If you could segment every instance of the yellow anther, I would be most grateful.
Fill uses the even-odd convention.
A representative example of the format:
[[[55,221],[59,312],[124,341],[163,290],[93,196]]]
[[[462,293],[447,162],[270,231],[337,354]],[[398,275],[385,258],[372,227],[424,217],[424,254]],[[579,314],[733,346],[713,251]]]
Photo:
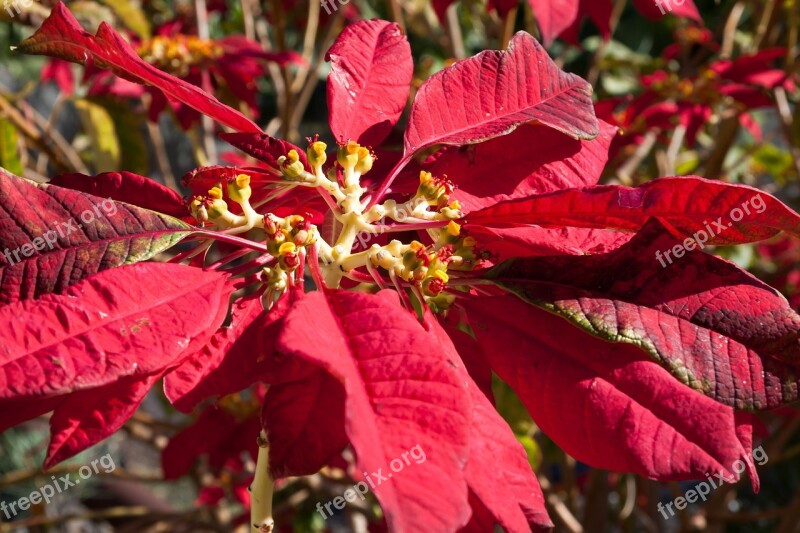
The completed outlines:
[[[297,151],[293,149],[292,149],[288,152],[287,156],[287,160],[291,163],[295,163],[295,162],[299,161],[299,155]]]
[[[373,164],[375,160],[375,156],[370,152],[370,150],[364,147],[359,147],[357,153],[358,157],[358,161],[355,168],[356,171],[362,174],[369,172],[372,168]]]
[[[294,253],[296,250],[296,246],[292,241],[287,241],[280,245],[279,250],[279,254],[284,255]]]
[[[418,241],[414,240],[409,245],[410,248],[415,251],[418,251],[425,248],[423,244]]]
[[[471,236],[468,236],[463,239],[462,243],[464,247],[470,248],[476,246],[477,242],[475,238]]]
[[[360,150],[363,148],[356,142],[351,140],[343,146],[348,155],[360,155]]]
[[[337,155],[337,160],[342,167],[347,168],[353,168],[358,163],[359,157],[358,152],[361,147],[357,142],[350,140],[345,144],[340,146]]]
[[[461,226],[457,223],[453,221],[450,221],[446,227],[446,231],[450,236],[454,237],[458,237],[460,234]]]
[[[432,276],[438,279],[444,283],[446,283],[449,281],[449,277],[445,270],[435,270],[432,274]]]
[[[421,171],[419,176],[420,182],[424,184],[430,182],[432,179],[432,174],[429,172],[425,171]]]
[[[311,165],[315,167],[320,166],[325,163],[327,159],[326,152],[327,148],[327,144],[321,141],[317,141],[310,144],[307,152],[309,161]]]
[[[214,199],[222,199],[223,195],[221,188],[217,187],[212,187],[208,192],[208,196]]]
[[[461,210],[461,205],[459,201],[457,200],[455,200],[451,202],[448,207],[451,209],[456,210]]]
[[[249,186],[250,182],[251,179],[249,175],[245,174],[240,174],[236,176],[236,183],[238,187],[243,188]]]

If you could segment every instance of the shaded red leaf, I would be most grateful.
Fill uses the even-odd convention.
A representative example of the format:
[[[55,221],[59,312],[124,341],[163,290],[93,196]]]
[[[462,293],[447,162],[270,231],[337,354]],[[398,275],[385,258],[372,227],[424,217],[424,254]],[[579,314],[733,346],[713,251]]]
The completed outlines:
[[[149,376],[128,376],[116,382],[102,387],[80,391],[68,396],[61,405],[57,407],[50,420],[51,439],[43,467],[47,469],[95,444],[106,438],[120,428],[136,410],[147,393],[159,378],[160,374]]]
[[[191,84],[168,74],[143,61],[128,43],[108,23],[102,22],[94,36],[84,30],[63,3],[59,2],[38,30],[17,47],[18,51],[29,54],[49,56],[85,65],[90,64],[97,67],[108,69],[118,76],[137,83],[154,86],[176,101],[183,103],[225,125],[242,132],[262,132],[259,127],[239,112],[223,104],[211,95]]]
[[[379,20],[362,20],[348,26],[343,30],[326,54],[326,60],[332,64],[327,84],[327,95],[330,129],[339,143],[355,140],[363,145],[372,146],[380,144],[387,136],[400,117],[408,99],[413,69],[413,63],[409,43],[397,24]]]
[[[103,198],[109,198],[175,217],[182,217],[187,216],[188,210],[181,195],[177,192],[149,178],[129,172],[107,172],[92,176],[76,173],[59,175],[52,178],[49,183],[56,186],[63,187],[88,193]]]
[[[325,370],[318,370],[301,380],[278,384],[270,386],[263,405],[262,421],[270,442],[270,470],[274,478],[315,474],[347,446],[348,440],[345,431],[345,396],[342,384]]]
[[[712,473],[720,473],[729,479],[739,477],[732,469],[735,462],[748,456],[749,452],[738,439],[733,410],[682,385],[666,371],[633,346],[608,343],[577,330],[565,320],[529,305],[512,296],[476,298],[465,303],[473,328],[495,372],[515,390],[538,426],[568,454],[592,466],[622,472],[632,472],[658,480],[702,479]]]
[[[470,498],[473,514],[483,515],[482,510],[486,509],[506,532],[550,531],[553,527],[545,507],[544,498],[537,479],[530,466],[526,452],[514,435],[511,429],[495,409],[492,403],[473,381],[466,377],[472,406],[470,429],[470,451],[464,474],[471,492],[478,501]],[[443,348],[453,360],[459,360],[459,354],[451,340],[452,331],[448,332],[430,314],[425,318]]]
[[[180,362],[178,358],[193,338],[211,335],[227,313],[229,288],[225,283],[225,275],[175,264],[148,263],[121,267],[97,274],[69,288],[61,295],[46,295],[36,300],[27,300],[0,308],[0,320],[9,325],[4,331],[0,354],[0,398],[31,398],[55,395],[103,386],[126,376],[150,376]]]
[[[611,253],[598,256],[531,258],[509,261],[490,274],[501,284],[529,302],[567,319],[580,328],[603,339],[638,346],[685,384],[725,404],[741,409],[762,409],[776,407],[798,399],[797,369],[800,365],[800,317],[778,292],[731,263],[700,251],[691,251],[662,270],[656,254],[679,244],[654,220],[626,245]]]
[[[748,186],[723,183],[693,176],[658,178],[635,188],[615,185],[608,185],[566,190],[501,203],[470,214],[468,218],[470,223],[489,226],[503,224],[530,224],[600,228],[612,228],[628,231],[637,231],[651,217],[658,219],[678,237],[690,237],[701,231],[709,238],[705,244],[738,244],[766,239],[782,231],[800,236],[800,216],[770,194]]]
[[[461,470],[467,456],[470,403],[461,377],[436,340],[407,312],[403,310],[395,293],[387,291],[377,295],[333,291],[328,293],[316,292],[307,295],[285,318],[285,328],[278,341],[279,349],[289,355],[318,364],[343,384],[346,396],[345,429],[357,456],[359,469],[369,473],[378,472],[389,473],[390,462],[418,445],[426,455],[425,461],[407,468],[373,489],[384,510],[391,531],[446,531],[462,526],[468,521],[467,487]],[[330,340],[323,345],[318,342],[318,335]],[[419,491],[420,486],[427,487],[424,493]]]
[[[279,157],[287,155],[290,150],[295,149],[300,159],[307,170],[311,171],[305,150],[287,141],[275,138],[263,133],[223,133],[218,136],[233,146],[266,164],[277,171],[280,167],[277,161]]]
[[[7,174],[0,170],[0,304],[8,304],[50,293],[63,293],[68,287],[97,272],[127,264],[146,260],[167,249],[189,234],[190,227],[179,220],[130,205],[55,186],[35,183]]]
[[[489,252],[498,262],[517,257],[561,255],[580,255],[605,253],[613,250],[630,240],[632,234],[611,230],[567,227],[559,228],[545,228],[537,226],[526,226],[507,228],[492,228],[465,223],[462,230],[476,239],[480,250]]]
[[[287,296],[279,300],[269,313],[264,311],[259,298],[236,301],[233,307],[231,323],[215,332],[208,342],[197,351],[187,356],[182,364],[166,376],[164,382],[165,394],[176,408],[184,412],[189,412],[205,399],[224,396],[243,390],[259,380],[269,383],[276,383],[295,380],[313,372],[315,367],[303,361],[286,360],[275,353],[275,341],[282,328],[282,318],[290,306],[292,299]]]
[[[188,473],[196,460],[202,455],[209,453],[217,446],[228,438],[238,424],[237,420],[229,413],[223,409],[213,406],[204,410],[193,423],[172,436],[161,454],[161,464],[165,479],[176,479]]]

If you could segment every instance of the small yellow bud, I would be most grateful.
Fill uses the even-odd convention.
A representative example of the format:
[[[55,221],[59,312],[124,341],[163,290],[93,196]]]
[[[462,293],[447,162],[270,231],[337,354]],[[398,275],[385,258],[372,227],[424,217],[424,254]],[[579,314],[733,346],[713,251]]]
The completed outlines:
[[[247,187],[250,183],[250,176],[246,174],[240,174],[236,176],[236,183],[238,187],[243,188]]]
[[[459,224],[451,220],[446,227],[446,231],[450,236],[455,237],[459,237],[461,228]]]
[[[359,157],[358,153],[360,146],[357,142],[351,140],[340,146],[337,155],[337,160],[342,167],[347,168],[353,168],[358,163]]]
[[[430,182],[432,179],[432,174],[429,172],[425,171],[421,171],[420,174],[419,178],[421,183],[424,184]]]
[[[292,241],[287,241],[280,245],[279,250],[279,254],[282,255],[293,253],[296,251],[296,245]]]
[[[432,273],[432,276],[438,279],[444,283],[446,283],[449,281],[449,277],[445,270],[437,270]]]
[[[223,195],[221,188],[217,187],[213,187],[208,191],[208,195],[210,198],[217,199],[222,199]]]
[[[357,153],[358,157],[358,161],[355,168],[356,171],[362,174],[369,172],[372,168],[373,164],[375,160],[375,156],[370,152],[370,150],[364,147],[359,147]]]
[[[327,144],[321,141],[317,141],[310,144],[307,151],[308,158],[310,163],[313,167],[317,167],[323,165],[327,159],[326,152],[327,148]]]
[[[249,185],[250,181],[250,176],[245,174],[240,174],[236,176],[235,180],[229,182],[227,186],[229,198],[234,201],[240,204],[249,201],[252,192]]]
[[[228,209],[228,205],[224,200],[220,199],[213,199],[210,204],[207,208],[208,216],[213,219],[217,218],[227,213]]]

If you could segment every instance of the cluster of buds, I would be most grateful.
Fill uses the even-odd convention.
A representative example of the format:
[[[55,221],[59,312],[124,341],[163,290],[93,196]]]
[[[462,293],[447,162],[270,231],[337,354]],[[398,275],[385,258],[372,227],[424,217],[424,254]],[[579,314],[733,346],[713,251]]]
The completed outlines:
[[[462,234],[460,225],[451,220],[445,228],[440,232],[434,247],[440,253],[449,253],[448,260],[449,268],[464,271],[472,270],[480,259],[486,259],[485,254],[476,249],[477,242],[475,238],[471,236]]]
[[[246,174],[239,174],[228,179],[226,185],[228,198],[241,206],[244,216],[235,215],[229,211],[228,205],[223,196],[222,183],[210,189],[205,196],[197,196],[193,198],[189,205],[192,214],[199,223],[204,224],[210,221],[223,229],[236,228],[244,228],[249,229],[253,227],[255,213],[249,203],[252,192],[250,185],[250,176]]]
[[[438,177],[434,177],[430,172],[424,171],[420,171],[420,183],[416,193],[416,197],[424,199],[429,205],[439,209],[443,208],[448,205],[450,196],[454,189],[453,183],[449,181],[446,176]]]
[[[354,141],[350,140],[346,143],[340,145],[337,154],[337,163],[347,172],[348,170],[353,171],[361,175],[370,171],[376,158],[373,152],[368,148],[360,145]]]
[[[316,232],[314,226],[302,216],[294,215],[284,218],[280,218],[269,214],[264,217],[264,228],[266,235],[266,242],[268,250],[274,257],[278,258],[280,267],[287,272],[293,272],[300,264],[299,254],[303,248],[313,245],[316,241]]]
[[[316,227],[301,215],[292,215],[285,218],[281,218],[268,213],[264,218],[264,228],[266,236],[266,243],[269,253],[277,259],[277,263],[270,267],[264,268],[262,274],[262,281],[266,287],[262,300],[265,308],[269,309],[280,295],[287,289],[295,272],[302,265],[302,257],[307,247],[316,245],[317,239]]]
[[[223,55],[223,49],[211,40],[204,40],[196,36],[179,34],[174,36],[156,36],[142,43],[138,51],[139,56],[149,63],[165,71],[182,76],[186,76],[192,66],[208,64]]]
[[[284,179],[291,181],[304,181],[306,178],[306,171],[303,163],[300,159],[299,154],[296,150],[292,149],[284,156],[279,157],[277,161],[280,166],[280,171]]]

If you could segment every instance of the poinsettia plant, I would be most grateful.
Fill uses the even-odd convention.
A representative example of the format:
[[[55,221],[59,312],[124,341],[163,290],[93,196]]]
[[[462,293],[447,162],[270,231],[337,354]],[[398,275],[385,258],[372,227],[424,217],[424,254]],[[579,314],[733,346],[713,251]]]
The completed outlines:
[[[752,413],[797,401],[800,318],[780,293],[727,260],[703,252],[706,246],[744,244],[784,233],[800,237],[800,215],[763,190],[690,176],[658,178],[639,187],[597,184],[617,129],[596,117],[589,83],[560,69],[531,35],[519,31],[504,51],[484,51],[432,75],[417,90],[405,126],[402,154],[380,148],[403,115],[413,74],[410,45],[396,24],[378,19],[348,25],[327,53],[329,125],[335,145],[314,137],[302,146],[269,136],[248,118],[197,87],[146,63],[112,27],[102,23],[95,35],[85,32],[62,3],[17,51],[86,64],[162,91],[166,98],[204,114],[230,130],[219,135],[256,162],[198,168],[183,177],[191,198],[132,172],[60,175],[41,185],[4,172],[1,180],[0,309],[6,327],[0,352],[0,431],[50,411],[51,438],[44,466],[49,468],[107,437],[123,425],[157,382],[177,410],[200,413],[197,424],[178,434],[164,452],[167,477],[184,474],[191,454],[212,453],[216,465],[236,463],[238,452],[248,449],[257,460],[250,496],[252,531],[272,531],[271,499],[276,479],[313,474],[353,450],[347,473],[375,493],[391,531],[488,531],[496,524],[509,531],[547,530],[554,527],[525,450],[493,405],[492,372],[512,387],[537,425],[570,456],[595,467],[662,480],[703,479],[712,472],[737,481],[742,460],[756,491]]]

